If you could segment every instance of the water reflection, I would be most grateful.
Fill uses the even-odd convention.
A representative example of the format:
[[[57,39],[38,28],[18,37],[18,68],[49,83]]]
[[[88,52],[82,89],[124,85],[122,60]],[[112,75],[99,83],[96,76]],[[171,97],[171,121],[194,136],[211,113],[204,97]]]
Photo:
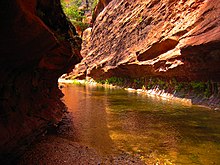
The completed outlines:
[[[99,151],[103,153],[108,153],[112,151],[113,145],[112,141],[110,137],[107,125],[106,112],[107,99],[104,93],[100,93],[99,91],[91,91],[88,86],[82,86],[78,87],[74,86],[68,86],[63,89],[63,93],[65,94],[64,99],[63,97],[65,103],[68,107],[69,112],[72,114],[73,121],[73,125],[76,131],[76,135],[74,135],[76,139],[80,142],[91,146],[95,148]]]
[[[134,93],[129,93],[119,89],[105,89],[100,87],[82,86],[73,85],[62,88],[65,95],[64,100],[72,115],[74,127],[77,131],[76,135],[81,143],[87,144],[106,154],[117,154],[122,151],[140,158],[149,164],[220,164],[220,113],[199,107],[194,106],[190,107],[175,103],[163,101]]]

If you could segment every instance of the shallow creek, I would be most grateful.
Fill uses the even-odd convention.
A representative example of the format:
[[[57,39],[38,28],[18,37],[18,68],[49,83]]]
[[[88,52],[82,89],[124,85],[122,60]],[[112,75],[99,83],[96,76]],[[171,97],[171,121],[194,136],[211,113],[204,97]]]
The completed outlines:
[[[90,86],[70,85],[64,87],[62,90],[65,95],[63,99],[72,118],[73,136],[70,136],[76,141],[94,148],[100,153],[105,155],[112,154],[119,154],[122,152],[139,158],[149,164],[220,164],[220,112],[210,110],[202,107],[194,106],[184,106],[180,104],[161,100],[160,98],[154,98],[142,94],[130,93],[121,89],[113,89]]]

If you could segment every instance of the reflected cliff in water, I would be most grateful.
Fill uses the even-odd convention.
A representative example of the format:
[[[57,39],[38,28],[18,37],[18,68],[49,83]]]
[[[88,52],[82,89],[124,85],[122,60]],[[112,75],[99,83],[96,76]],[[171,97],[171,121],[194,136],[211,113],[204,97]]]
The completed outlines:
[[[71,120],[71,125],[67,128],[73,130],[68,133],[73,140],[94,148],[100,153],[106,155],[116,155],[121,153],[125,153],[139,158],[150,164],[154,164],[158,163],[163,164],[220,164],[220,112],[214,111],[200,107],[194,106],[184,106],[180,104],[164,101],[135,93],[129,93],[121,89],[110,89],[94,86],[68,85],[61,89],[65,95],[63,99],[68,109]]]
[[[98,149],[101,152],[108,153],[111,151],[113,144],[109,134],[109,130],[107,126],[107,118],[106,109],[108,106],[107,98],[104,91],[100,92],[99,90],[92,90],[87,86],[68,86],[63,89],[64,97],[64,101],[67,106],[71,116],[73,120],[74,132],[75,134],[73,136],[77,141],[91,146]]]

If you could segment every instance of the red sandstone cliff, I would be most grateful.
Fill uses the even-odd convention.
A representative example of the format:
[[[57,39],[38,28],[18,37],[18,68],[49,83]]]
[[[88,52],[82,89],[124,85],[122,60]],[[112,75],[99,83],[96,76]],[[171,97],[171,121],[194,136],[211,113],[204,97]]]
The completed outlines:
[[[74,28],[67,20],[61,8],[59,0],[32,0],[27,2],[23,0],[12,0],[8,1],[0,1],[1,8],[0,12],[1,22],[0,30],[1,34],[0,43],[0,116],[0,162],[12,160],[11,155],[21,150],[16,150],[20,147],[29,144],[33,138],[44,131],[47,126],[55,124],[60,120],[65,109],[64,104],[59,100],[62,95],[57,86],[57,79],[61,74],[71,70],[76,63],[80,62],[81,58],[80,54],[81,40],[77,36]]]
[[[149,76],[172,77],[185,81],[196,80],[207,80],[220,81],[220,5],[219,0],[160,0],[138,0],[134,1],[122,0],[112,0],[102,12],[97,17],[92,30],[90,39],[87,38],[88,44],[84,43],[82,54],[85,57],[73,72],[73,75],[84,79],[87,70],[87,75],[96,79],[114,76],[135,78]]]
[[[92,17],[91,23],[93,24],[95,21],[100,12],[102,12],[102,10],[113,0],[99,0],[94,10]]]

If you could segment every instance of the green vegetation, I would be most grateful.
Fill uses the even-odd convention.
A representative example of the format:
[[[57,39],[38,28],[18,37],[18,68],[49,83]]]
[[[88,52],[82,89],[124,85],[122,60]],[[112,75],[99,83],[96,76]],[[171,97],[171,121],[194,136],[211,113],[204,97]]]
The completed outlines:
[[[78,81],[77,80],[73,80],[73,84],[79,85],[82,84]]]
[[[80,4],[81,6],[81,2],[78,0],[73,0],[68,3],[64,1],[62,1],[62,5],[64,12],[71,22],[77,29],[78,26],[81,30],[82,31],[84,30],[89,26],[88,23],[84,23],[83,21],[85,18],[84,11],[80,10],[79,9]]]
[[[193,90],[198,91],[204,91],[206,87],[206,83],[202,82],[196,82],[194,81],[190,83],[191,86]]]
[[[138,21],[140,24],[143,20],[142,16],[140,16]]]
[[[76,6],[78,8],[83,5],[85,5],[88,11],[93,12],[93,11],[97,4],[99,0],[72,0],[64,1],[66,0],[61,0],[62,5],[64,8],[67,7],[72,6]]]
[[[178,92],[182,90],[183,88],[184,90],[184,83],[183,83],[179,82],[181,83],[176,83],[175,88],[176,91]]]
[[[104,84],[109,84],[122,86],[124,82],[124,79],[123,78],[115,77],[110,77],[110,78],[103,80],[102,79],[98,80],[97,79],[97,83]]]
[[[89,1],[91,5],[91,10],[93,13],[93,11],[97,4],[99,0],[91,0]]]
[[[208,81],[206,85],[207,85],[204,91],[205,98],[206,97],[210,97],[212,93],[211,89],[212,87],[212,85],[210,81]]]
[[[213,94],[211,89],[212,85],[210,81],[206,82],[197,81],[187,82],[178,82],[175,78],[169,79],[162,78],[148,77],[137,78],[135,79],[127,78],[111,77],[107,79],[101,79],[97,81],[98,83],[103,84],[111,84],[126,87],[131,87],[131,88],[148,90],[150,89],[159,88],[160,90],[164,90],[168,92],[179,94],[183,97],[191,95],[195,95],[205,97],[209,97]]]
[[[61,0],[61,2],[64,12],[74,26],[82,31],[89,27],[89,23],[87,22],[86,21],[86,16],[85,14],[90,12],[91,14],[98,1],[99,0],[68,0],[70,1]]]

